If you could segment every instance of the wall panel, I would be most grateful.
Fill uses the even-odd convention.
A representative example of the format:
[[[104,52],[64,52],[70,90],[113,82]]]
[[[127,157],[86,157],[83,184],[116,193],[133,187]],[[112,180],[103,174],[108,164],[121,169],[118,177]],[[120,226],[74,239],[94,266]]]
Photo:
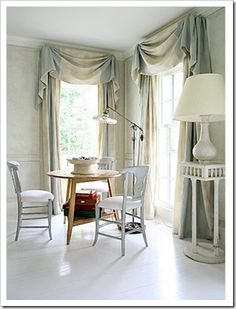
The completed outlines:
[[[38,66],[39,50],[31,48],[12,46],[9,45],[7,49],[7,135],[7,160],[16,160],[21,164],[20,169],[20,173],[23,189],[41,188],[41,166],[42,158],[41,153],[40,130],[40,112],[35,106],[37,96],[38,82]],[[15,194],[8,170],[7,173],[7,200],[15,200]]]

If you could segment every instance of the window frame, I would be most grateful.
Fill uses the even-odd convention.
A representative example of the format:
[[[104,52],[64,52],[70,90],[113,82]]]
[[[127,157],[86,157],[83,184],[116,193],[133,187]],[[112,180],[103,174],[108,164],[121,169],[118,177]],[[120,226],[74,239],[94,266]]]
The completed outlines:
[[[162,208],[166,211],[172,213],[173,209],[174,201],[174,192],[171,191],[173,184],[176,180],[176,171],[173,178],[173,173],[171,167],[172,163],[171,156],[176,155],[178,150],[172,147],[173,142],[171,138],[171,131],[177,126],[179,132],[179,123],[173,119],[175,107],[176,98],[174,94],[174,74],[182,72],[183,75],[183,67],[182,62],[174,68],[165,72],[158,74],[157,79],[157,85],[158,93],[157,100],[158,122],[158,141],[157,158],[159,165],[161,162],[161,155],[166,155],[168,164],[166,176],[160,174],[160,167],[158,167],[157,176],[157,196],[156,200],[157,206]],[[164,123],[163,118],[163,111],[162,106],[164,102],[163,93],[163,78],[171,75],[171,121],[168,123]],[[160,180],[164,180],[168,182],[167,192],[168,201],[162,200],[160,196]],[[161,129],[167,129],[167,136],[168,140],[166,149],[163,151],[161,151],[160,138],[160,133]]]

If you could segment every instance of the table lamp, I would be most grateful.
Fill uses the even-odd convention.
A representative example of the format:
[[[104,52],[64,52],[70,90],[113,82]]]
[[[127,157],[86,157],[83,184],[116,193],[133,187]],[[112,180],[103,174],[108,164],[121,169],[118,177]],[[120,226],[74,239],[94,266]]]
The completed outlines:
[[[224,81],[222,75],[210,73],[211,74],[202,74],[194,75],[186,79],[186,81],[178,104],[174,114],[174,119],[187,122],[199,122],[201,126],[200,131],[200,137],[198,142],[193,149],[193,154],[195,158],[201,162],[212,161],[216,156],[216,149],[210,140],[209,131],[209,123],[212,122],[223,121],[225,113],[225,104]]]

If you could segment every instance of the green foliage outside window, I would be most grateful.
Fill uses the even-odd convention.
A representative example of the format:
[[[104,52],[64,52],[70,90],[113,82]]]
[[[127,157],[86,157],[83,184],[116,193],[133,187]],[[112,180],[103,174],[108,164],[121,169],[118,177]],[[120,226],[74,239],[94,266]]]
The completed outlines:
[[[60,140],[61,162],[62,167],[66,165],[66,159],[75,156],[96,156],[97,152],[97,123],[91,118],[98,113],[98,99],[97,86],[87,85],[74,85],[61,82],[60,111]]]

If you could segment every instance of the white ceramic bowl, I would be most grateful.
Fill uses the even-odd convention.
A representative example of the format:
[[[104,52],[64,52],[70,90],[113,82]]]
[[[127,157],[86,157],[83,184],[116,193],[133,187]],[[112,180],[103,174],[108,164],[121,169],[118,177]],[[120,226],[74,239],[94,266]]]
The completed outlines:
[[[74,165],[74,170],[71,172],[74,174],[92,174],[97,172],[98,168],[98,164],[99,160],[98,159],[90,160],[78,159],[80,160],[74,159],[67,159],[67,160],[69,163]]]

